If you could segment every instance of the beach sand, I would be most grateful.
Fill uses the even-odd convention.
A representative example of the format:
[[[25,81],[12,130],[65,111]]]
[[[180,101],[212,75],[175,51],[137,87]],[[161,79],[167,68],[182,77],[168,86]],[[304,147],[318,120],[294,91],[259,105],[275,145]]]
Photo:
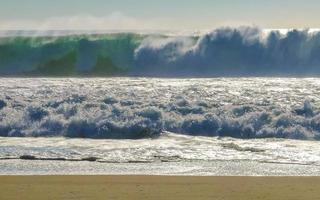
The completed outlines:
[[[295,200],[320,199],[320,177],[206,177],[186,176],[182,177],[170,176],[0,176],[0,200],[7,200],[13,199],[26,200],[63,199],[122,199],[142,200],[154,199],[195,200],[193,199],[245,200],[272,200]]]

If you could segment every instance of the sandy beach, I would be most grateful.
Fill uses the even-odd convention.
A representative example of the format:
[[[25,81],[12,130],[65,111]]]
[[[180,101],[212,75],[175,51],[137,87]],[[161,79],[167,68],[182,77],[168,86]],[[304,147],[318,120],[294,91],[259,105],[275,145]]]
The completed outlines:
[[[35,200],[50,199],[173,199],[177,200],[206,199],[242,200],[255,199],[267,200],[272,199],[286,200],[315,199],[320,199],[320,177],[223,177],[169,176],[0,176],[0,199],[10,200],[13,199]]]

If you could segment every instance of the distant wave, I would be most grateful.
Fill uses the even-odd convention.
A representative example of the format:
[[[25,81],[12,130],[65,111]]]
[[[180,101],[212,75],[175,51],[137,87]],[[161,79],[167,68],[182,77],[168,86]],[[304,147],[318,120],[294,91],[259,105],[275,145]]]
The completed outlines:
[[[19,35],[10,36],[10,32],[0,37],[0,75],[49,76],[114,76],[118,75],[129,76],[195,76],[267,76],[272,75],[313,76],[320,75],[320,33],[316,31],[302,30],[291,30],[286,33],[275,31],[266,32],[256,27],[248,27],[230,28],[226,27],[217,29],[203,35],[185,36],[158,34],[113,33],[105,34],[97,32],[77,34],[70,32],[65,35]]]

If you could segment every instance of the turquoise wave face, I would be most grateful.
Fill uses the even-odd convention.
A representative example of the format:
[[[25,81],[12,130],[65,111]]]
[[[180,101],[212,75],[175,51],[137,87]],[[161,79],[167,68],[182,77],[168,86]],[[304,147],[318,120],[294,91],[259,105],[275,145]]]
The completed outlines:
[[[320,33],[306,30],[292,30],[285,34],[275,31],[267,33],[255,27],[242,27],[238,28],[220,28],[200,36],[172,36],[157,34],[148,35],[129,33],[67,35],[53,36],[10,36],[0,37],[0,75],[49,76],[136,76],[140,76],[186,77],[241,76],[271,76],[276,75],[285,76],[294,75],[311,76],[320,75]]]
[[[134,34],[106,34],[104,35],[82,35],[78,36],[40,37],[10,37],[0,38],[0,73],[3,75],[37,75],[60,76],[87,75],[119,75],[127,73],[127,71],[134,63],[134,51],[144,37]]]

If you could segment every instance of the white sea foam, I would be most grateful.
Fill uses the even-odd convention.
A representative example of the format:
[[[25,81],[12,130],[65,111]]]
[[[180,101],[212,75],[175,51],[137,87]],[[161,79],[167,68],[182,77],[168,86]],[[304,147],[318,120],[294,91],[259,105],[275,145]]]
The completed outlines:
[[[93,78],[84,79],[70,78],[61,79],[33,78],[1,78],[0,83],[0,135],[7,137],[36,137],[40,136],[51,137],[58,136],[88,138],[110,138],[119,139],[130,138],[134,139],[158,137],[164,131],[189,135],[216,136],[228,136],[238,138],[265,138],[270,137],[315,140],[320,139],[319,91],[320,80],[315,78],[304,79],[284,78],[227,78],[205,79],[161,79],[127,78],[109,78],[105,79]]]

